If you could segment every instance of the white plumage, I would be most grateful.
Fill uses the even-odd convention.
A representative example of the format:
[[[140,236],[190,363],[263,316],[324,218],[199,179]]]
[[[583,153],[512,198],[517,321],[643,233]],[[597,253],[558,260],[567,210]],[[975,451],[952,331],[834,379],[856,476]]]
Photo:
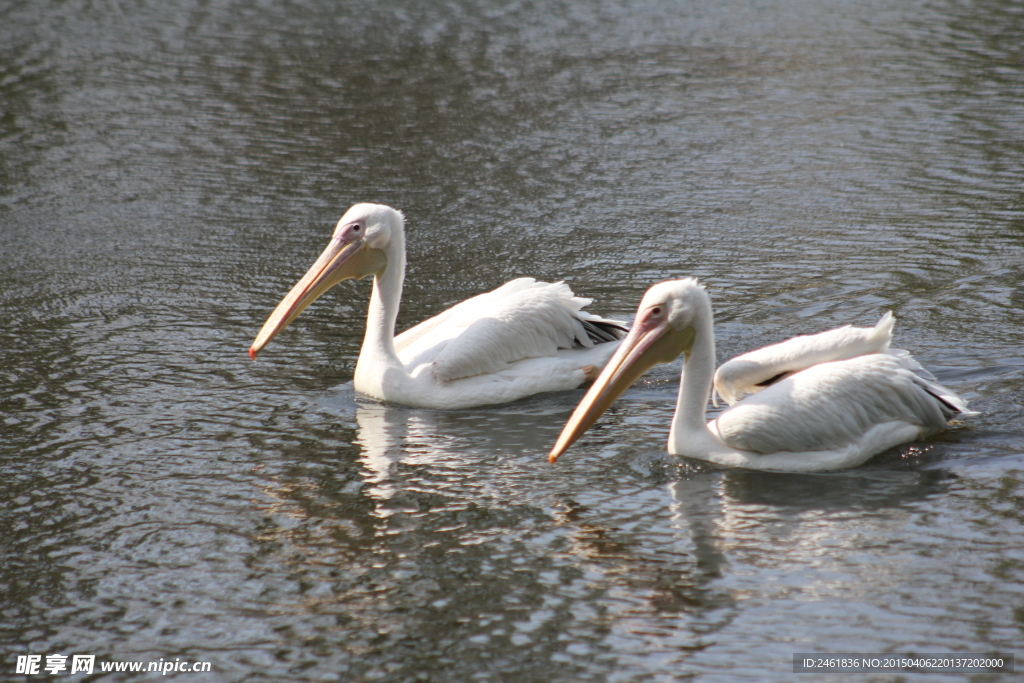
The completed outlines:
[[[642,300],[632,330],[575,411],[549,457],[553,463],[635,379],[655,363],[671,361],[683,352],[686,356],[668,446],[669,453],[750,469],[785,471],[825,471],[857,466],[881,451],[940,431],[956,415],[971,414],[963,400],[937,382],[905,351],[889,348],[894,320],[888,312],[873,329],[846,327],[796,338],[743,355],[723,365],[713,377],[715,359],[712,308],[706,293],[694,278],[660,283],[650,288]],[[717,391],[734,405],[706,423],[705,411],[713,380]]]
[[[250,350],[251,357],[314,300],[337,282],[373,274],[374,282],[367,319],[367,327],[354,378],[355,390],[382,400],[420,407],[451,409],[507,402],[540,392],[572,389],[596,375],[626,332],[623,324],[582,311],[592,300],[575,296],[566,283],[546,283],[523,277],[462,302],[395,337],[394,333],[405,270],[404,216],[393,208],[374,204],[356,204],[339,221],[330,245],[270,316]]]
[[[497,289],[469,299],[401,334],[394,341],[400,359],[407,364],[432,358],[434,372],[438,379],[446,381],[501,371],[517,360],[557,355],[560,349],[593,348],[596,344],[587,334],[583,321],[603,321],[581,309],[592,300],[575,296],[564,282],[551,284],[524,277],[509,282]],[[614,348],[605,346],[602,350],[610,355]]]
[[[873,328],[854,327],[849,325],[812,335],[803,335],[737,356],[720,366],[714,376],[713,401],[717,408],[717,396],[722,398],[732,406],[746,394],[752,394],[779,380],[818,364],[888,351],[895,320],[891,312],[887,312]]]

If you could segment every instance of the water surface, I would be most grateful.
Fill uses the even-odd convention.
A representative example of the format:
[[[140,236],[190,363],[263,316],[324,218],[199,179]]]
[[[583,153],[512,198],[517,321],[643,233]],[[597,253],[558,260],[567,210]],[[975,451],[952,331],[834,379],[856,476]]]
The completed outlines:
[[[1014,652],[1024,630],[1024,354],[1021,273],[1024,256],[1024,10],[1009,0],[975,3],[858,1],[447,3],[42,2],[9,2],[0,12],[0,558],[0,669],[12,677],[17,654],[96,654],[98,661],[211,661],[205,680],[556,681],[790,680],[793,652]],[[671,458],[664,451],[679,367],[657,367],[553,468],[543,458],[582,391],[545,395],[507,406],[445,413],[380,404],[353,394],[350,383],[363,329],[368,283],[344,283],[307,311],[252,363],[244,352],[270,310],[322,249],[339,214],[357,201],[384,201],[408,215],[409,265],[400,328],[519,275],[566,280],[604,315],[628,318],[648,284],[696,274],[708,285],[717,312],[718,353],[724,358],[786,337],[897,314],[896,340],[982,413],[940,436],[883,454],[859,469],[829,475],[781,475],[728,470]]]

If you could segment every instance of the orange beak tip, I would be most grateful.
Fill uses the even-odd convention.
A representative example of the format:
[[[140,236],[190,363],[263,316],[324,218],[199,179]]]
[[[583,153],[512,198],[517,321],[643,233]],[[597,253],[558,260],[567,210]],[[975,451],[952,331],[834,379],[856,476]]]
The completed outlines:
[[[253,348],[251,346],[248,352],[249,355],[252,360],[256,360],[256,350]]]

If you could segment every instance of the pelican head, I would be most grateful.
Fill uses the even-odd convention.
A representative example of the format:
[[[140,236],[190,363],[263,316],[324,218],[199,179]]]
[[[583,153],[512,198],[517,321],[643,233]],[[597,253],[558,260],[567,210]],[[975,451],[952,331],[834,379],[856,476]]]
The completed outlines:
[[[642,299],[629,333],[574,411],[549,455],[549,460],[552,464],[591,426],[623,392],[655,364],[672,362],[682,353],[689,355],[699,328],[711,323],[705,319],[710,308],[707,294],[694,277],[659,283],[649,288]]]
[[[401,212],[385,205],[363,203],[352,206],[338,221],[331,242],[312,266],[281,301],[269,317],[250,348],[249,354],[252,359],[275,335],[286,327],[309,305],[337,283],[350,279],[358,279],[383,273],[388,263],[388,246],[402,237],[404,218]]]

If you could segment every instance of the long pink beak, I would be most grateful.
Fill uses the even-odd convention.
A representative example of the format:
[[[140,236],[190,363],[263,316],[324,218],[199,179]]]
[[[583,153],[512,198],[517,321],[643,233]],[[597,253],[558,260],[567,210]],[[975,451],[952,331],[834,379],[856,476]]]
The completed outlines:
[[[334,285],[343,280],[362,277],[382,269],[387,262],[382,252],[368,248],[362,239],[346,240],[339,236],[334,238],[317,260],[274,309],[249,349],[249,356],[255,360],[257,353],[277,334],[286,327],[308,306]]]
[[[664,360],[658,352],[659,341],[670,328],[667,324],[648,324],[640,323],[632,328],[615,353],[583,398],[566,424],[548,458],[552,465],[615,401],[619,396],[652,366]]]

